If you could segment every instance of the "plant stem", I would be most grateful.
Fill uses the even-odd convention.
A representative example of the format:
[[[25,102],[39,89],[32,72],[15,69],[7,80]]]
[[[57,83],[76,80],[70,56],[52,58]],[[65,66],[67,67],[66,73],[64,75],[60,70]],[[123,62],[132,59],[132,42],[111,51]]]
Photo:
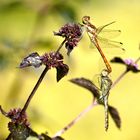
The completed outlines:
[[[112,88],[125,76],[129,71],[126,69],[115,81],[114,83],[113,83],[111,88]],[[138,57],[135,62],[136,64],[140,59],[140,57]]]
[[[7,117],[8,113],[7,115],[7,111],[6,113],[2,108],[0,104],[0,111],[3,115]]]
[[[126,69],[114,82],[111,87],[112,88],[121,80],[128,71]]]
[[[62,43],[60,45],[56,51],[56,55],[58,53],[66,41],[68,39],[64,39]]]
[[[48,70],[48,69],[47,65],[44,70],[38,80],[31,93],[30,94],[30,95],[27,100],[21,112],[26,112],[26,111],[28,107],[30,102],[38,88],[42,81]]]
[[[38,80],[32,91],[29,96],[21,112],[22,113],[26,112],[26,111],[28,107],[30,102],[38,88],[46,74],[48,70],[48,69],[47,65],[44,70]],[[55,54],[57,54],[60,50],[66,41],[66,39],[64,39],[64,40],[60,45],[57,50]]]
[[[136,64],[140,59],[140,57],[138,57],[135,62]]]
[[[53,139],[57,137],[62,135],[62,134],[68,130],[75,124],[77,123],[75,122],[78,122],[82,116],[83,116],[88,112],[95,106],[98,105],[97,101],[96,100],[92,100],[94,101],[84,110],[75,118],[67,125],[62,129],[57,132],[52,138]]]

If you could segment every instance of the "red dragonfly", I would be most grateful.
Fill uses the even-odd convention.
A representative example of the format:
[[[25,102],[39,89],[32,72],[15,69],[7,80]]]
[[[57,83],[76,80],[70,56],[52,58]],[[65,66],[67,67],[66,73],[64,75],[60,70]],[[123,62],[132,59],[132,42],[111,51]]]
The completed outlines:
[[[108,71],[108,73],[111,73],[112,69],[108,61],[101,48],[99,44],[100,42],[105,43],[106,43],[107,46],[118,47],[122,49],[123,50],[125,49],[121,48],[122,44],[121,42],[114,41],[104,38],[100,36],[103,32],[105,33],[109,32],[108,33],[111,38],[113,34],[113,37],[115,34],[115,36],[121,32],[120,30],[107,30],[107,29],[105,30],[104,28],[114,23],[114,21],[110,23],[103,26],[97,28],[92,24],[90,22],[90,17],[88,16],[84,16],[82,19],[82,21],[90,39],[94,46],[96,46],[96,48],[97,48],[99,52],[102,57]]]

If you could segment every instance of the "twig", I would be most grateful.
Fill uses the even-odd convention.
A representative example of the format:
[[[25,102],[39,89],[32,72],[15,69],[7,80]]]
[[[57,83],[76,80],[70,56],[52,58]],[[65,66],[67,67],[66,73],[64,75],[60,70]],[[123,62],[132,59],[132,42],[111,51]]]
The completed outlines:
[[[129,71],[126,69],[115,81],[114,83],[113,83],[111,88],[112,88],[125,76]],[[135,62],[135,63],[139,63],[137,62],[140,61],[140,57],[138,57]]]
[[[0,104],[0,110],[3,115],[6,116],[8,115],[7,112],[5,112],[2,108]]]
[[[75,124],[77,123],[75,122],[78,122],[81,118],[83,116],[88,112],[95,106],[98,105],[97,101],[96,100],[92,100],[94,101],[84,110],[74,119],[67,125],[62,129],[57,132],[52,138],[53,139],[57,137],[62,135],[62,134],[68,130]]]
[[[48,67],[45,67],[45,68],[37,82],[32,91],[25,104],[21,112],[25,112],[27,109],[31,100],[33,97],[35,93],[42,81],[48,70]]]
[[[139,63],[138,62],[140,59],[140,57],[138,57],[135,62],[135,63]]]
[[[123,78],[126,73],[128,73],[128,71],[126,69],[113,83],[111,87],[112,88]]]
[[[64,40],[60,45],[56,51],[56,55],[58,53],[66,41],[68,39],[64,39]]]
[[[35,93],[41,83],[47,72],[49,70],[47,66],[46,66],[44,70],[38,80],[32,91],[29,96],[21,112],[21,113],[26,112],[27,108],[28,108],[29,104]],[[60,45],[55,53],[55,55],[58,53],[66,41],[66,38]]]

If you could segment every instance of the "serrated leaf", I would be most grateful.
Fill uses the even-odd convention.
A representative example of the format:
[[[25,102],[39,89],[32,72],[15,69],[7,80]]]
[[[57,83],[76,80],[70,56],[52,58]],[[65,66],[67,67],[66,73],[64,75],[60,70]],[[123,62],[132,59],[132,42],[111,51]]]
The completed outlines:
[[[99,98],[100,94],[99,93],[99,88],[93,83],[91,83],[93,82],[89,80],[84,78],[74,78],[76,79],[71,79],[70,82],[71,82],[85,88],[90,91],[91,91],[93,96]]]
[[[108,110],[109,108],[109,112],[112,118],[116,125],[120,130],[121,126],[121,119],[117,110],[117,109],[111,106],[109,106]]]
[[[61,65],[57,67],[56,66],[57,72],[57,82],[62,79],[66,74],[67,76],[68,70],[69,72],[69,68],[66,64],[62,64],[64,65]]]

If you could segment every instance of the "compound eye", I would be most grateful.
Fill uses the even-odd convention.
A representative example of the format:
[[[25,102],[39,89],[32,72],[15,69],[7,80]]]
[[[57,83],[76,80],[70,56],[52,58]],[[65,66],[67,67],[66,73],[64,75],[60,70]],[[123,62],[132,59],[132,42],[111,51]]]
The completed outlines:
[[[90,18],[89,16],[84,16],[82,19],[83,24],[85,24],[89,22]]]
[[[107,74],[109,74],[107,70],[104,69],[101,74],[101,75],[105,77],[109,75]]]

